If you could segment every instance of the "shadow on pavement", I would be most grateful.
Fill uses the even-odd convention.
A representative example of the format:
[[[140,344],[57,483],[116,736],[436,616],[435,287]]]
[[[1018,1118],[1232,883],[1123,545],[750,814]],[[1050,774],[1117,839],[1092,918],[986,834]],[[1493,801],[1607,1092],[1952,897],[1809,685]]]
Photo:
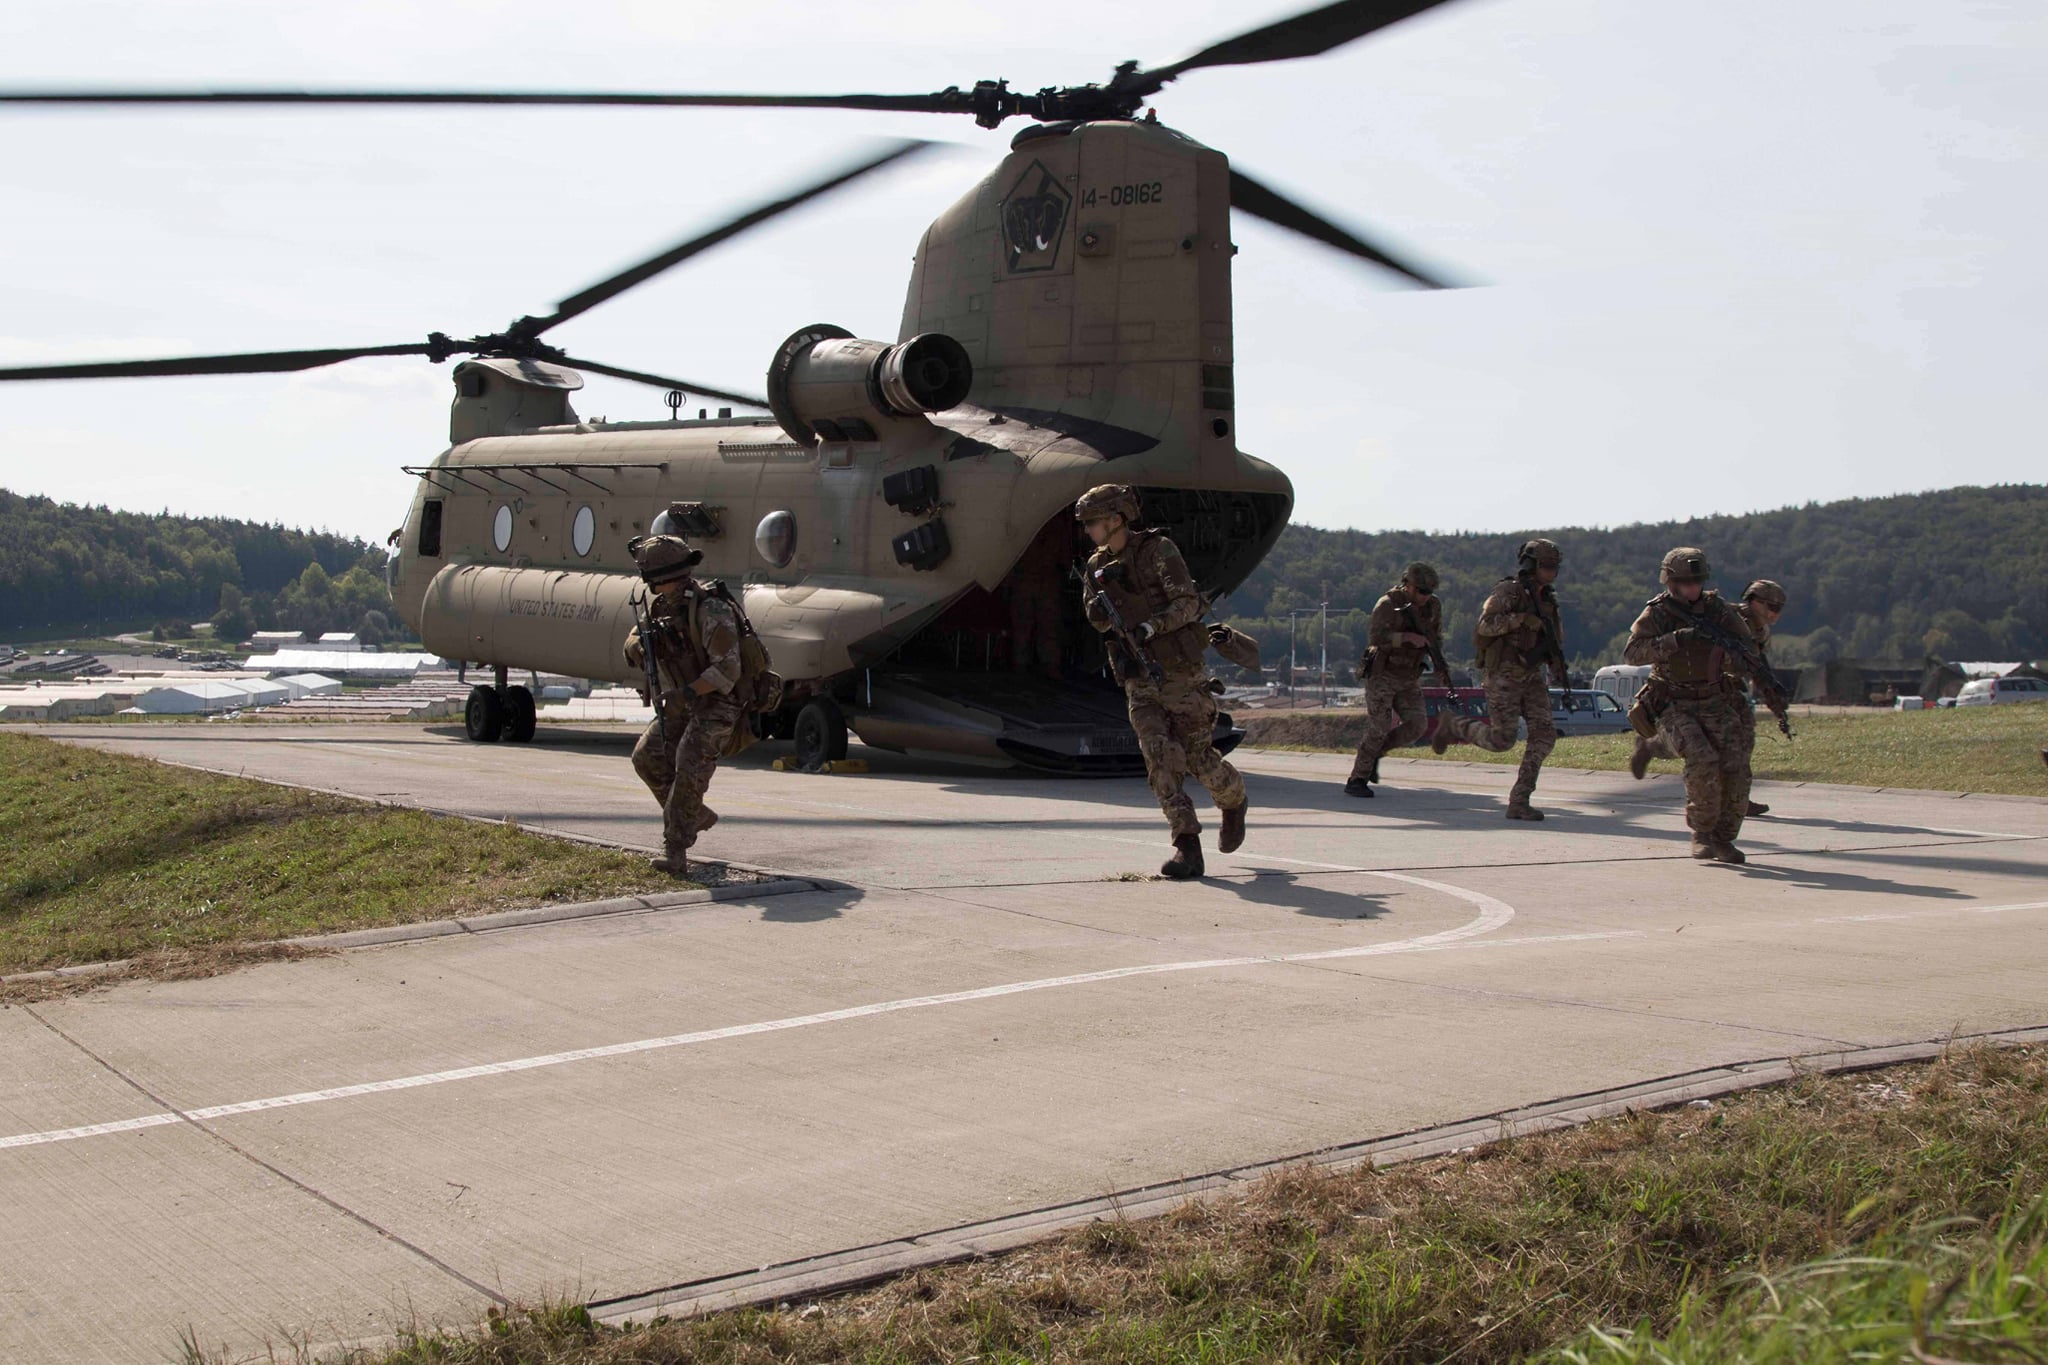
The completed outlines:
[[[1336,920],[1378,919],[1387,913],[1386,893],[1348,893],[1305,882],[1295,873],[1260,871],[1249,879],[1208,879],[1206,884],[1227,890],[1247,902],[1291,910],[1299,915]]]
[[[1952,888],[1916,885],[1851,873],[1801,870],[1782,866],[1751,863],[1736,869],[1741,875],[1790,887],[1864,894],[1965,901],[1974,900],[1974,896]]]

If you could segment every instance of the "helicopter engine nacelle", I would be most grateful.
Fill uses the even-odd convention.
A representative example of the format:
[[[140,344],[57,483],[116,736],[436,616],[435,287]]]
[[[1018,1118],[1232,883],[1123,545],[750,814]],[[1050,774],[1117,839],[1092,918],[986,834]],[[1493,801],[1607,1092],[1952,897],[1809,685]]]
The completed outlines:
[[[789,437],[806,447],[822,441],[872,441],[893,426],[909,423],[924,425],[924,414],[945,411],[964,401],[972,384],[973,368],[965,348],[950,336],[932,331],[895,344],[855,338],[838,327],[819,325],[798,331],[779,348],[766,380],[770,408]]]

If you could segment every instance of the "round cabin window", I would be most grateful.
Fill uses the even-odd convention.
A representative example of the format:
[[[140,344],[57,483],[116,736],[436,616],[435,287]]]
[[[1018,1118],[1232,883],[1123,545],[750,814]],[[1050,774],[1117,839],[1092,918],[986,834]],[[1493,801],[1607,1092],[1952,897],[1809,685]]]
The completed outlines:
[[[586,504],[578,509],[572,522],[572,543],[575,553],[580,556],[588,556],[594,543],[595,521],[593,509]]]
[[[513,534],[514,518],[512,510],[508,505],[500,505],[494,518],[493,537],[495,548],[500,552],[507,552]]]
[[[792,560],[796,546],[796,525],[792,512],[779,510],[766,515],[758,525],[755,535],[755,545],[762,558],[777,568],[786,567]]]

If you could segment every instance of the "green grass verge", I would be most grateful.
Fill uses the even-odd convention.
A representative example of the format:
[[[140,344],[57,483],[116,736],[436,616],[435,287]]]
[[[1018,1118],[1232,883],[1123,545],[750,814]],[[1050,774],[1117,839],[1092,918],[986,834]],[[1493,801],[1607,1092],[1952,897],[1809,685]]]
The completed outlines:
[[[1794,740],[1787,741],[1764,714],[1753,758],[1753,773],[1758,779],[2048,796],[2048,768],[2040,754],[2048,744],[2048,704],[1903,712],[1794,714]],[[1301,712],[1244,715],[1249,744],[1262,747],[1352,751],[1362,734],[1362,712]],[[1547,762],[1549,767],[1625,771],[1634,740],[1631,734],[1562,739]],[[1443,757],[1466,762],[1519,763],[1520,747],[1498,754],[1460,744]],[[1396,751],[1393,757],[1430,759],[1435,757],[1427,746]],[[1652,772],[1679,772],[1681,764],[1661,760],[1652,764]]]
[[[874,1289],[817,1303],[616,1330],[598,1326],[576,1305],[494,1313],[474,1331],[411,1334],[400,1347],[349,1355],[356,1365],[753,1365],[842,1361],[897,1365],[939,1361],[1218,1364],[1226,1362],[1580,1362],[1910,1360],[1917,1340],[1927,1360],[2040,1360],[2048,1338],[2048,1051],[1965,1049],[1933,1064],[1799,1082],[1698,1107],[1640,1115],[1382,1171],[1287,1170],[1224,1202],[1193,1204],[1151,1222],[1104,1221],[1001,1258],[918,1272]]]
[[[25,735],[0,733],[0,920],[0,975],[51,967],[421,920],[549,902],[579,901],[687,885],[653,873],[640,858],[489,825],[317,795],[275,785],[191,771]]]

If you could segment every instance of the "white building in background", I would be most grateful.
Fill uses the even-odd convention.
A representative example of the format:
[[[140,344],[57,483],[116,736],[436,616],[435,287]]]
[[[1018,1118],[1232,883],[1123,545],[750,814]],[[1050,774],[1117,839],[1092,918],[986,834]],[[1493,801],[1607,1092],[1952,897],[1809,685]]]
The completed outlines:
[[[296,700],[308,696],[333,696],[342,694],[344,684],[339,680],[315,673],[304,673],[270,679],[274,684],[287,690],[290,700]]]
[[[421,653],[356,652],[303,648],[250,655],[244,665],[247,669],[274,674],[312,672],[334,677],[386,681],[409,680],[420,670],[448,667],[438,656]]]
[[[322,651],[343,652],[353,653],[362,651],[362,645],[358,634],[347,632],[330,632],[320,636],[317,643],[317,648]]]
[[[152,689],[137,699],[134,709],[144,714],[213,714],[281,704],[291,696],[287,688],[262,680],[220,681],[210,680],[183,683]]]
[[[302,645],[305,643],[305,633],[301,631],[273,630],[269,631],[257,631],[250,636],[249,642],[251,649],[276,649]]]

